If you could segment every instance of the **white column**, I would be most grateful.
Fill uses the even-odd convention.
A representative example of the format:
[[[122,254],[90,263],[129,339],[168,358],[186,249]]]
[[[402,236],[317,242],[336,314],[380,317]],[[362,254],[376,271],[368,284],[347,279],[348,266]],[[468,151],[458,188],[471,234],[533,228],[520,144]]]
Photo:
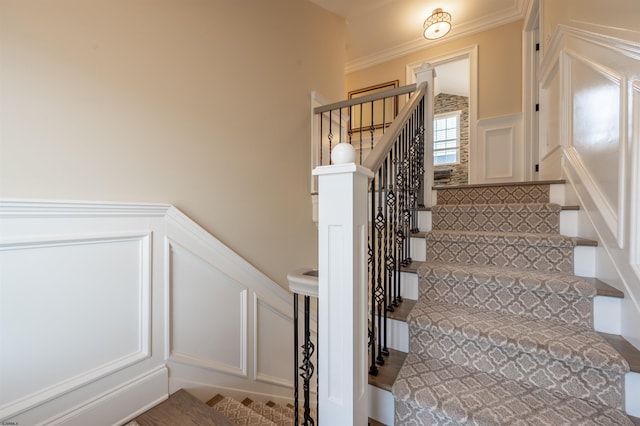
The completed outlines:
[[[366,425],[368,420],[367,411],[367,385],[368,381],[367,366],[367,233],[368,229],[367,214],[367,197],[369,180],[374,174],[369,170],[351,163],[338,165],[317,167],[312,173],[319,178],[319,223],[319,299],[318,332],[319,412],[319,426],[350,425]]]
[[[425,145],[424,158],[424,168],[425,172],[424,181],[424,200],[425,206],[429,207],[435,204],[435,199],[432,195],[433,179],[433,129],[434,107],[434,93],[433,89],[434,85],[435,69],[430,63],[425,63],[415,70],[416,82],[418,86],[423,83],[427,82],[427,91],[425,95],[425,115],[424,119],[425,125],[425,132],[424,141]]]

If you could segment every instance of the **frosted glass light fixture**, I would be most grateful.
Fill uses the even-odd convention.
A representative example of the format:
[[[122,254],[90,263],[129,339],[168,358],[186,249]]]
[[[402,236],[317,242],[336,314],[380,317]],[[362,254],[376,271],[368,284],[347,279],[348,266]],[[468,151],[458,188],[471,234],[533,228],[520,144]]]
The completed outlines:
[[[433,40],[438,39],[446,35],[451,30],[451,15],[440,8],[438,8],[433,11],[431,16],[426,19],[423,26],[424,28],[424,36],[426,39]]]

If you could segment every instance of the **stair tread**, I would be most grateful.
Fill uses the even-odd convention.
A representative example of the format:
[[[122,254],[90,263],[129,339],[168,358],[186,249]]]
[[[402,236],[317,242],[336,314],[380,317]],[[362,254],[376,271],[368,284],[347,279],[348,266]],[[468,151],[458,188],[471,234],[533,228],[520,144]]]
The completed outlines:
[[[527,319],[520,316],[453,305],[419,300],[408,318],[409,329],[421,329],[456,338],[481,342],[482,347],[498,346],[513,351],[536,355],[573,364],[610,371],[623,374],[629,371],[629,364],[616,350],[594,331],[586,328],[549,321]]]
[[[560,234],[552,233],[528,233],[514,232],[480,231],[452,230],[433,230],[425,234],[428,240],[440,240],[453,241],[470,240],[475,241],[482,240],[488,243],[494,243],[501,239],[510,244],[520,245],[543,244],[556,247],[573,247],[577,244],[578,240],[582,240],[582,245],[586,245],[590,244],[591,240],[565,236]]]
[[[211,408],[183,388],[170,395],[168,399],[135,418],[135,422],[141,426],[172,426],[178,424],[186,426],[208,425],[227,426],[234,426],[234,424],[221,414]]]
[[[629,365],[631,373],[632,372],[640,373],[640,350],[636,348],[622,336],[608,333],[598,332],[598,334],[604,338],[610,345],[616,349],[627,362]]]
[[[618,298],[624,298],[625,296],[623,292],[610,285],[603,281],[596,278],[590,277],[579,277],[592,285],[596,289],[597,295]]]
[[[624,298],[624,293],[607,284],[600,280],[590,277],[580,277],[594,286],[597,295],[607,297]],[[401,267],[401,272],[404,272],[417,274],[417,273],[421,266],[430,261],[413,261],[407,265]]]
[[[404,299],[397,307],[394,307],[394,311],[390,312],[387,312],[387,318],[405,322],[409,314],[413,308],[416,302],[415,300],[408,299]]]
[[[385,364],[381,366],[378,366],[378,374],[375,376],[369,374],[368,379],[368,384],[384,390],[390,391],[405,361],[407,353],[394,349],[389,348],[389,355],[385,357]]]
[[[499,425],[532,424],[633,425],[628,417],[619,410],[599,404],[553,392],[528,384],[518,382],[498,376],[454,364],[448,361],[438,360],[409,353],[392,390],[396,403],[396,420],[401,423],[406,420],[403,416],[423,415],[427,412],[434,412],[440,420],[449,419],[462,424],[490,424]],[[407,404],[411,408],[406,408],[398,403]]]
[[[471,281],[478,285],[486,285],[498,287],[517,286],[525,290],[561,294],[572,293],[580,297],[593,297],[597,294],[594,286],[582,277],[578,277],[570,273],[550,271],[541,271],[529,269],[522,269],[485,265],[440,262],[434,261],[424,261],[416,269],[419,278],[432,276],[441,280]]]
[[[497,187],[520,186],[533,186],[542,185],[561,184],[565,184],[567,180],[561,179],[557,180],[546,180],[534,181],[512,182],[491,183],[469,184],[450,185],[433,187],[433,189],[438,190],[443,190],[463,188],[478,188]]]
[[[595,240],[593,240],[585,238],[578,237],[574,240],[576,240],[576,246],[580,246],[597,247],[599,243]]]
[[[580,206],[578,205],[562,205],[561,208],[562,211],[573,211],[580,210]],[[432,207],[422,206],[417,206],[417,211],[432,211]]]

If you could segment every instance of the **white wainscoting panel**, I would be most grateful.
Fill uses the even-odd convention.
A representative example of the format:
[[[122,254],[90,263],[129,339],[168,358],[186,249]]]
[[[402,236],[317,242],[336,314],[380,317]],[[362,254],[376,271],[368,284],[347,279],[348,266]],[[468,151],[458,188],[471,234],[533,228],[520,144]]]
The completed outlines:
[[[542,75],[548,76],[560,69],[556,118],[561,122],[563,143],[562,172],[574,190],[585,218],[590,222],[599,244],[595,265],[595,276],[615,285],[625,292],[625,298],[622,304],[621,329],[623,334],[636,344],[640,341],[637,324],[640,313],[640,273],[637,250],[640,234],[638,219],[639,200],[640,134],[640,89],[637,84],[640,61],[640,47],[635,43],[581,29],[560,26],[541,65]]]
[[[225,373],[247,377],[247,303],[248,289],[211,264],[173,242],[169,242],[170,263],[171,345],[170,359],[176,361],[213,369]]]
[[[163,216],[169,206],[20,201],[0,201],[0,421],[18,424],[37,424],[44,423],[85,424],[90,417],[97,424],[112,424],[132,417],[131,407],[112,403],[135,397],[137,409],[166,398],[168,375],[163,360],[162,309],[153,310],[153,302],[163,306],[161,273],[155,282],[153,276],[162,270],[162,257],[154,263],[154,236],[163,232],[158,218]]]
[[[524,152],[522,132],[522,114],[512,115],[480,120],[478,122],[478,145],[476,163],[477,176],[473,177],[474,183],[488,183],[522,181],[524,177]]]
[[[588,187],[589,192],[597,196],[601,212],[612,233],[620,238],[618,227],[618,205],[621,199],[620,194],[619,173],[624,170],[621,164],[623,138],[620,132],[621,113],[625,110],[621,105],[622,75],[597,62],[572,53],[567,53],[567,65],[570,70],[569,79],[571,97],[569,98],[571,111],[573,134],[568,145],[575,149],[573,160],[582,171],[586,171],[588,175],[583,181]]]
[[[150,268],[149,233],[136,235],[76,236],[60,237],[53,240],[30,240],[0,244],[0,347],[4,348],[0,364],[0,405],[5,411],[26,408],[87,383],[146,357],[149,352],[150,320]],[[75,353],[70,356],[71,347]]]

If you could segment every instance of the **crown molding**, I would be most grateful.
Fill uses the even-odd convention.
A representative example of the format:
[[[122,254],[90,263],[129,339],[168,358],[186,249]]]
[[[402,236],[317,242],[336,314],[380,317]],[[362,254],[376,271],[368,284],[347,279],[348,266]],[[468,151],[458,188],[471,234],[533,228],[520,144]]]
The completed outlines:
[[[439,40],[427,41],[421,36],[411,41],[400,44],[393,47],[381,50],[372,54],[351,60],[346,63],[345,70],[345,74],[347,74],[392,60],[403,56],[458,39],[510,23],[524,18],[527,12],[530,0],[514,0],[513,6],[499,13],[492,15],[490,19],[484,18],[478,19],[455,25],[448,35]]]

